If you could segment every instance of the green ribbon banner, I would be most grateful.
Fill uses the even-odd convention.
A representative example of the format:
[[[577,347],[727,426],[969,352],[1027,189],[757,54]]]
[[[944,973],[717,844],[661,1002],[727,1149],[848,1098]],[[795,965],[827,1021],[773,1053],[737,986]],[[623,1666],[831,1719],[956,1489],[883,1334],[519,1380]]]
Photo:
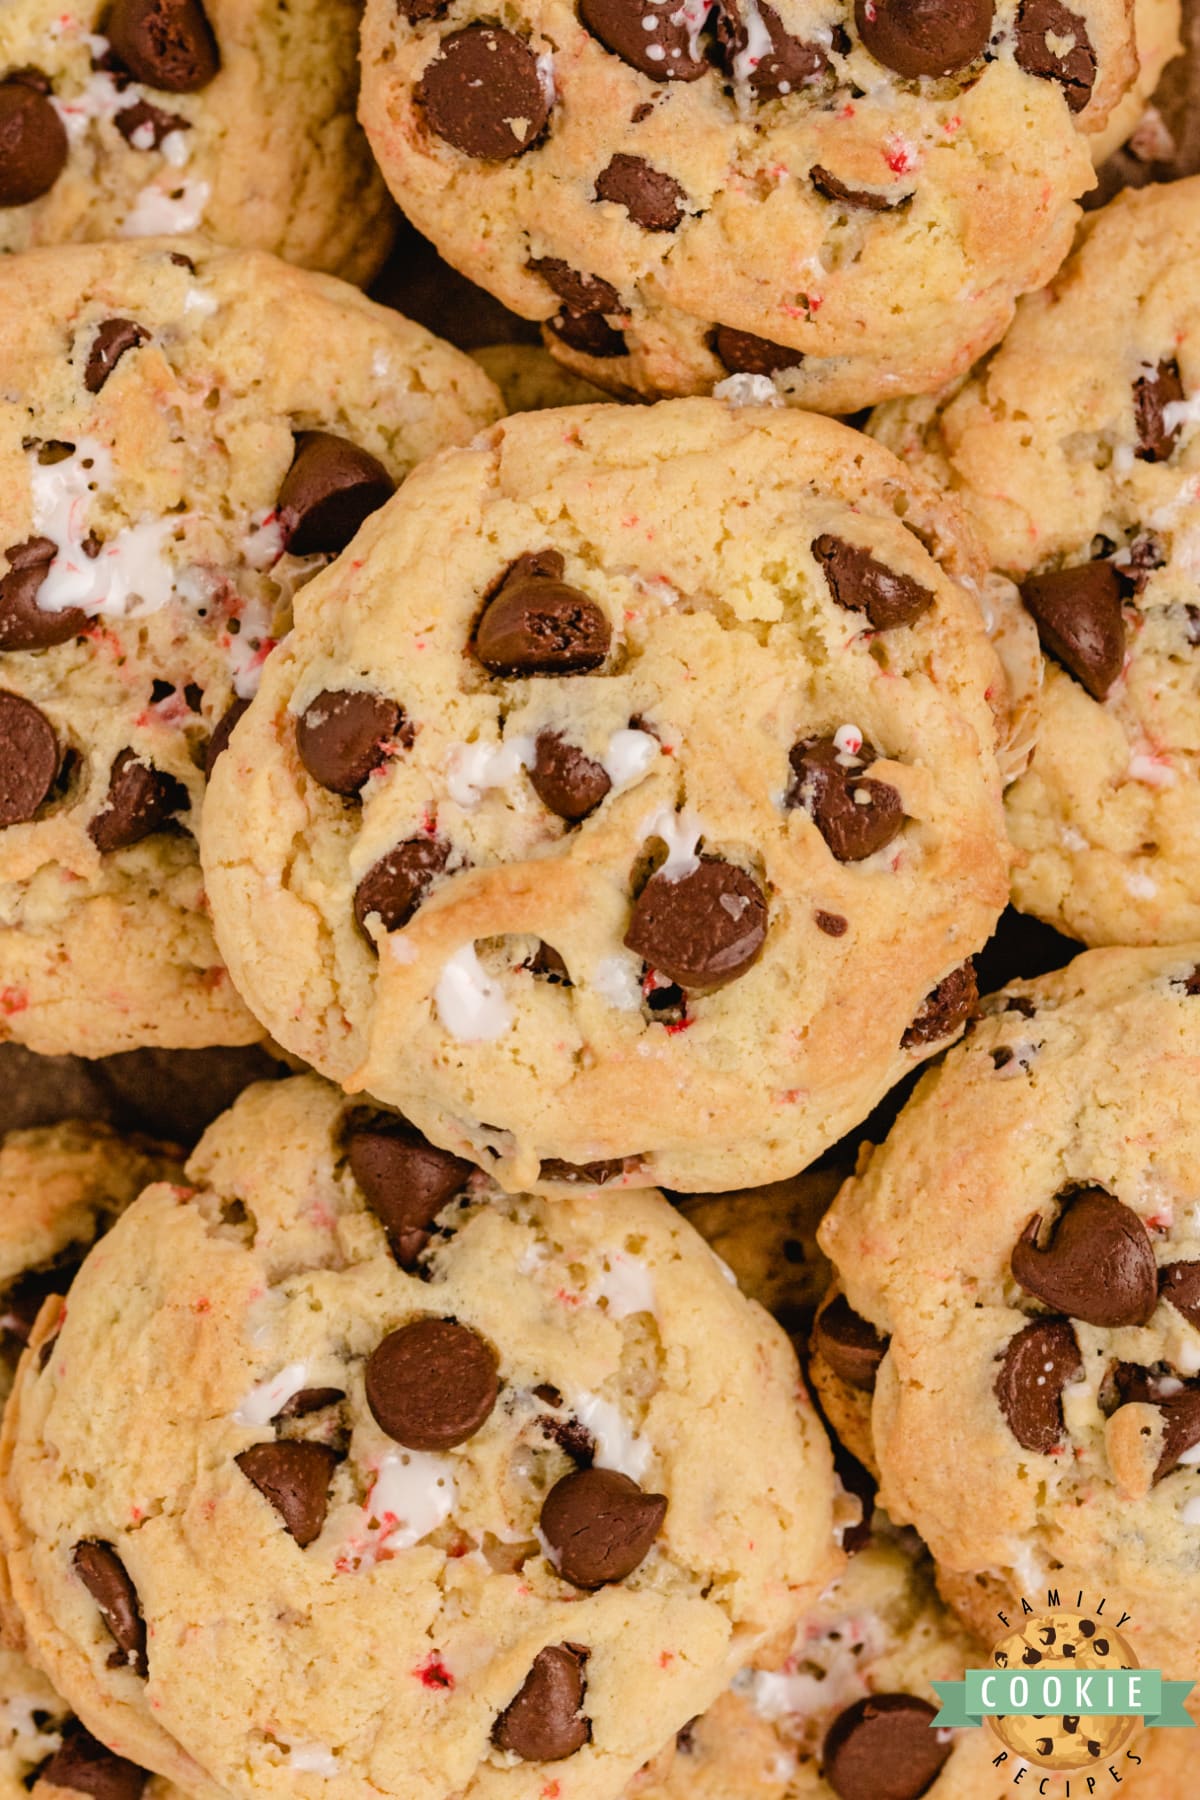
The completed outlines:
[[[1158,1670],[1098,1669],[1006,1669],[968,1669],[963,1681],[933,1681],[942,1708],[932,1723],[938,1727],[978,1726],[988,1716],[1142,1717],[1147,1726],[1193,1727],[1195,1723],[1183,1706],[1195,1683],[1164,1681]]]

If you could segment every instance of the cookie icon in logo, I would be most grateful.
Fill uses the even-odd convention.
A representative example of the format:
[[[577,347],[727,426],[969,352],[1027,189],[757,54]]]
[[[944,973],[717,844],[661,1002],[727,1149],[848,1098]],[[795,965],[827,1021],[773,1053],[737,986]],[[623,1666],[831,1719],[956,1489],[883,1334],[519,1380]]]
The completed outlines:
[[[1080,1670],[1138,1670],[1138,1660],[1125,1638],[1096,1615],[1057,1610],[1033,1615],[1001,1639],[992,1652],[992,1663],[999,1669],[1068,1673]],[[989,1715],[987,1726],[1011,1752],[1040,1768],[1057,1772],[1075,1771],[1116,1755],[1142,1725],[1137,1716],[1095,1716],[1047,1713],[1040,1715]],[[1096,1687],[1099,1702],[1103,1685]]]

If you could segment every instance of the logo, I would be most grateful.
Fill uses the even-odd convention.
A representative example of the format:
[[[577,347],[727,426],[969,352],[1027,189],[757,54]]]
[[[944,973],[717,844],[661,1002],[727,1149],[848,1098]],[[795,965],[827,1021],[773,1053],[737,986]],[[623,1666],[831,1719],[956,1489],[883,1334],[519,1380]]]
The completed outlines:
[[[933,1725],[958,1728],[984,1725],[1002,1747],[992,1761],[998,1769],[1008,1764],[1026,1792],[1063,1797],[1091,1795],[1122,1781],[1121,1764],[1136,1765],[1142,1759],[1129,1745],[1145,1727],[1193,1727],[1184,1705],[1194,1683],[1164,1680],[1159,1670],[1142,1669],[1122,1627],[1130,1621],[1127,1613],[1110,1623],[1102,1598],[1088,1611],[1081,1592],[1074,1607],[1061,1605],[1058,1590],[1049,1590],[1045,1609],[1036,1609],[1022,1597],[1020,1623],[998,1614],[1005,1631],[994,1647],[988,1669],[968,1669],[962,1681],[934,1681],[941,1707]],[[1047,1772],[1041,1783],[1025,1783],[1031,1771]],[[1064,1775],[1065,1786],[1048,1778]]]

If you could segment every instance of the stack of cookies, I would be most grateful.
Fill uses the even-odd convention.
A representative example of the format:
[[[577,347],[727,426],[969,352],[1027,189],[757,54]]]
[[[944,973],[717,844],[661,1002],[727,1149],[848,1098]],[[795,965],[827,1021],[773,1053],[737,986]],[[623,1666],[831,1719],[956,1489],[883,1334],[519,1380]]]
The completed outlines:
[[[1190,1598],[1200,1496],[1200,908],[1200,175],[1189,175],[1176,0],[509,0],[499,13],[466,0],[10,0],[0,16],[0,1138],[0,1800],[911,1800],[1122,1792],[1137,1800],[1193,1800],[1200,1764],[1186,1734],[1100,1714],[941,1724],[939,1685],[1011,1660],[1200,1674],[1200,1624]],[[1081,209],[1138,172],[1174,178]]]

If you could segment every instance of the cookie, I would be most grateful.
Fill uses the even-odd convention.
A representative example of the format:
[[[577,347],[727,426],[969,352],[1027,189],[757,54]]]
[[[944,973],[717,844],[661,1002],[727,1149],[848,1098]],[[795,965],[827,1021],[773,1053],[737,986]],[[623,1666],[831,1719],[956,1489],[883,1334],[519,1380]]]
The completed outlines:
[[[75,0],[66,8],[52,0],[8,0],[0,25],[0,254],[65,243],[200,233],[226,245],[274,252],[289,261],[365,284],[381,266],[392,236],[392,207],[357,121],[357,0],[300,0],[281,10],[248,0]]]
[[[1200,1162],[1187,1070],[1200,1049],[1200,986],[1194,949],[1092,951],[1059,972],[994,995],[971,1035],[922,1080],[887,1141],[840,1193],[819,1233],[844,1295],[840,1317],[818,1320],[818,1342],[847,1382],[854,1376],[852,1320],[858,1323],[860,1391],[871,1389],[870,1425],[884,1506],[922,1532],[960,1600],[980,1573],[978,1624],[994,1616],[994,1595],[1044,1594],[1048,1586],[1104,1596],[1142,1663],[1180,1674],[1195,1666],[1200,1644],[1190,1592],[1200,1500],[1200,1325],[1200,1230],[1195,1203]]]
[[[15,1595],[36,1654],[92,1731],[118,1731],[133,1756],[200,1796],[310,1795],[399,1795],[615,1795],[668,1736],[712,1703],[756,1650],[789,1628],[836,1570],[831,1455],[784,1334],[727,1279],[708,1247],[659,1195],[509,1197],[392,1116],[354,1110],[314,1076],[250,1089],[207,1135],[186,1170],[191,1189],[149,1188],[79,1272],[65,1319],[45,1309],[13,1392],[3,1456],[4,1531]]]
[[[541,410],[553,407],[601,402],[609,397],[586,379],[567,369],[545,349],[535,345],[501,342],[474,349],[471,354],[501,391],[507,413]]]
[[[1024,301],[1005,343],[955,392],[936,402],[903,402],[875,413],[871,430],[964,502],[997,571],[1017,584],[1042,644],[1044,674],[1033,727],[1037,746],[1027,770],[1007,792],[1008,827],[1018,853],[1013,879],[1015,904],[1089,945],[1181,943],[1200,936],[1200,745],[1196,725],[1200,677],[1200,616],[1194,603],[1193,545],[1200,520],[1200,364],[1192,348],[1200,261],[1200,178],[1123,195],[1085,224],[1076,253],[1050,288]]]
[[[838,1190],[845,1171],[819,1169],[770,1185],[722,1194],[675,1198],[678,1208],[733,1273],[744,1293],[764,1306],[793,1335],[806,1331],[828,1284],[829,1264],[817,1245],[816,1229]]]
[[[215,250],[188,238],[182,248],[163,243],[64,247],[0,262],[0,552],[0,1031],[43,1053],[100,1055],[144,1045],[175,1047],[252,1043],[262,1032],[231,987],[212,940],[193,835],[206,780],[275,640],[289,628],[293,592],[336,551],[421,456],[468,437],[500,411],[496,391],[471,361],[343,284],[255,253]]]
[[[792,412],[698,400],[627,410],[607,406],[523,415],[418,472],[343,561],[306,590],[304,617],[213,775],[205,826],[206,882],[220,942],[240,990],[280,1043],[328,1076],[397,1106],[432,1139],[481,1163],[512,1191],[583,1181],[703,1192],[780,1178],[809,1163],[906,1071],[958,1032],[973,1000],[966,960],[987,936],[1005,894],[990,699],[1004,703],[999,671],[957,572],[970,579],[971,546],[856,432]]]
[[[0,1646],[0,1800],[75,1800],[80,1794],[93,1796],[93,1800],[185,1800],[181,1790],[143,1770],[97,1741],[72,1714],[44,1676],[15,1651]]]
[[[471,2],[368,0],[364,24],[361,115],[387,181],[405,212],[445,256],[523,317],[545,321],[549,347],[572,368],[606,388],[650,396],[706,392],[732,373],[761,375],[797,406],[842,413],[897,394],[928,391],[960,371],[1004,333],[1017,295],[1044,284],[1068,252],[1080,197],[1094,182],[1089,144],[1136,79],[1132,10],[1120,0],[930,0],[924,9],[797,0],[724,0],[716,7],[604,0],[520,0],[502,19]]]
[[[1110,178],[1109,159],[1120,158],[1121,148],[1142,133],[1143,139],[1155,110],[1152,103],[1168,66],[1184,48],[1181,38],[1182,17],[1179,0],[1134,0],[1134,21],[1138,68],[1137,76],[1131,88],[1110,115],[1103,129],[1091,139],[1090,150],[1098,167],[1096,188],[1084,197],[1084,207],[1094,205],[1097,191],[1102,191]],[[1104,197],[1105,202],[1118,189],[1115,185]]]

